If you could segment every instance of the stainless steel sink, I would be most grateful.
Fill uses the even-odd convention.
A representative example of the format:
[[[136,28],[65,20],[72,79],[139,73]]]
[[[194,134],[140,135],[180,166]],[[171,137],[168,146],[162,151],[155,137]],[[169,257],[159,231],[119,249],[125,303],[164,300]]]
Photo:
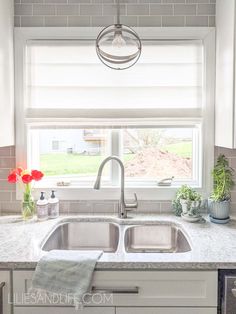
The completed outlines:
[[[170,223],[170,224],[143,225],[132,226],[126,230],[125,237],[125,248],[128,253],[179,253],[191,251],[191,248],[183,232],[175,225]]]
[[[41,248],[45,251],[49,251],[55,249],[60,250],[102,250],[105,252],[116,252],[119,240],[119,228],[116,224],[105,222],[71,222],[59,225],[49,236],[43,244]]]

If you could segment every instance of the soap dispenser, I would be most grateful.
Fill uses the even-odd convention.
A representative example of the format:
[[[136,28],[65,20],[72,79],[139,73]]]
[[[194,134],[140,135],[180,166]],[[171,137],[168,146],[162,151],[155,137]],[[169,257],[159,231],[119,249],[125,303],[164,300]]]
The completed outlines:
[[[56,191],[52,190],[51,196],[49,200],[48,201],[48,214],[49,218],[57,218],[59,215],[59,201],[57,197],[56,199],[55,192]]]
[[[48,202],[45,198],[44,196],[44,192],[41,192],[41,195],[39,200],[38,200],[36,205],[37,209],[37,217],[39,221],[43,221],[48,219]]]

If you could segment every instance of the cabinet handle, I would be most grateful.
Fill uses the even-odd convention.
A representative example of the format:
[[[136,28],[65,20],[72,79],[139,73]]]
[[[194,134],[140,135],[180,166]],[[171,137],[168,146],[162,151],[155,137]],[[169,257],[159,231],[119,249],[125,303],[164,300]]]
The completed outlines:
[[[114,294],[138,294],[139,292],[139,287],[97,287],[93,286],[91,290],[92,290],[92,293],[104,293],[109,294],[107,293]]]
[[[5,286],[5,282],[1,282],[0,287],[0,314],[3,314],[3,287]]]

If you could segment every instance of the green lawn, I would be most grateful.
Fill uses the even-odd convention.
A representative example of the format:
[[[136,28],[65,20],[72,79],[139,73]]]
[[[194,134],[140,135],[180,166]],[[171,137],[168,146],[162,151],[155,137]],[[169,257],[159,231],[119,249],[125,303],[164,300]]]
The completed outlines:
[[[49,154],[41,155],[40,162],[41,163],[40,168],[47,176],[60,175],[74,174],[87,175],[96,175],[98,169],[100,164],[103,159],[103,156],[83,156],[79,155],[67,154],[56,153],[54,154]],[[191,157],[192,146],[191,142],[185,142],[183,143],[173,144],[165,146],[163,149],[175,153],[180,156],[185,157]],[[130,160],[135,156],[130,154],[131,155],[125,155],[125,161]]]
[[[41,155],[40,161],[42,170],[45,174],[49,176],[61,174],[61,175],[72,174],[95,174],[102,160],[102,156],[83,156],[79,155],[67,154],[56,153],[54,154],[49,154]]]
[[[64,175],[70,174],[91,175],[96,175],[100,164],[104,157],[102,156],[85,156],[68,154],[58,153],[53,154],[49,154],[41,155],[40,162],[40,168],[44,173],[44,174],[48,176],[59,175],[57,174]],[[124,160],[130,160],[134,156],[130,155],[126,155]]]
[[[176,155],[187,158],[191,158],[192,156],[192,142],[183,142],[181,143],[166,145],[163,149],[176,154]]]

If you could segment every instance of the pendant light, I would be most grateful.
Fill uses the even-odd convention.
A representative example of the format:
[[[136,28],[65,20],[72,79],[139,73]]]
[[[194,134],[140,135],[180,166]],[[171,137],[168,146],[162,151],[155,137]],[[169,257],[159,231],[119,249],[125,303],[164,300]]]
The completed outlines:
[[[142,46],[141,41],[137,33],[131,28],[127,26],[120,23],[120,5],[119,0],[117,0],[117,20],[116,24],[108,26],[101,31],[98,36],[96,42],[96,51],[98,56],[102,63],[109,67],[113,69],[120,70],[126,69],[132,67],[138,60],[141,54]]]

